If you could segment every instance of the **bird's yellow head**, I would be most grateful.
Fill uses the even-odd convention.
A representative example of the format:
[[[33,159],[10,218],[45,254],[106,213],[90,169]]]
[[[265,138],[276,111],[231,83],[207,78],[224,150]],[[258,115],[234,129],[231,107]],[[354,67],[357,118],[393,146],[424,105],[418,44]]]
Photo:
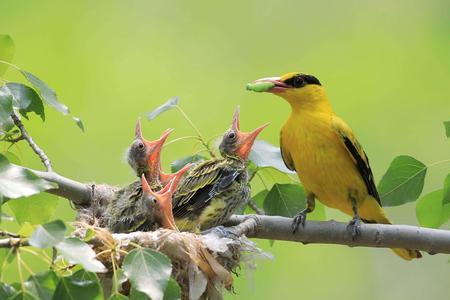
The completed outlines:
[[[280,96],[290,103],[293,108],[301,108],[299,109],[313,108],[324,103],[329,103],[328,102],[324,89],[319,81],[315,76],[299,72],[291,72],[279,77],[270,77],[259,79],[251,83],[247,84],[247,90],[258,92],[268,92]]]

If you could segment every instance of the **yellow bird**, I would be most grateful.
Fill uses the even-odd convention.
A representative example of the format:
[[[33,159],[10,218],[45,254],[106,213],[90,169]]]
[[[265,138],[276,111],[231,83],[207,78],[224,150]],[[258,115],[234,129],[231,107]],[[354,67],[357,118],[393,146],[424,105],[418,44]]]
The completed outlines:
[[[279,77],[264,78],[256,80],[254,84],[248,84],[248,89],[260,92],[269,92],[284,98],[290,105],[292,110],[290,116],[280,131],[280,143],[283,160],[288,168],[296,171],[305,189],[307,196],[307,207],[294,217],[293,229],[294,233],[300,224],[304,225],[307,213],[313,212],[316,198],[326,206],[337,209],[353,217],[349,225],[354,239],[359,233],[360,222],[371,223],[391,224],[383,211],[367,156],[349,126],[335,114],[330,104],[324,88],[316,77],[298,72],[292,72]],[[407,260],[421,257],[420,251],[396,248],[392,250],[401,257]]]

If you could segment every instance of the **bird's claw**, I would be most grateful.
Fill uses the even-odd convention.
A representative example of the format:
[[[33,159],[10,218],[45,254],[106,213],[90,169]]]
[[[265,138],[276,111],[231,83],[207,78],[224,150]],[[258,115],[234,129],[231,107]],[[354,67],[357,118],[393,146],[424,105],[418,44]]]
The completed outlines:
[[[347,230],[351,233],[352,238],[354,241],[359,234],[360,236],[361,230],[361,222],[360,218],[356,217],[354,217],[349,223],[347,226]]]
[[[301,212],[294,216],[293,221],[291,227],[292,230],[292,234],[295,234],[301,224],[303,228],[305,225],[306,218],[307,212],[305,211],[301,211]]]

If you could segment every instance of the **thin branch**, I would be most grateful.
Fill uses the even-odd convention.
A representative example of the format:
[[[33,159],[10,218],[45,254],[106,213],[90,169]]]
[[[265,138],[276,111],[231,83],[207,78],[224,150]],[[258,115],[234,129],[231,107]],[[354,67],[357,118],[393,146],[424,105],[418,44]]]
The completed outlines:
[[[263,209],[259,208],[257,204],[253,199],[249,199],[248,203],[247,203],[248,205],[256,214],[261,215],[265,215],[265,211]]]
[[[450,231],[446,230],[432,229],[414,226],[402,225],[364,224],[361,225],[361,233],[354,241],[347,229],[347,223],[332,221],[306,221],[305,227],[293,234],[291,229],[292,219],[284,217],[272,216],[242,215],[234,215],[226,225],[234,226],[240,230],[239,233],[245,234],[251,238],[291,241],[300,242],[306,244],[311,243],[334,244],[346,245],[352,247],[360,246],[367,247],[396,248],[406,248],[424,251],[431,253],[450,253]]]
[[[25,128],[23,124],[16,113],[14,111],[11,115],[11,117],[14,123],[19,129],[21,133],[21,137],[26,140],[32,149],[39,157],[46,168],[48,172],[52,172],[52,167],[51,162],[45,153],[34,141]]]

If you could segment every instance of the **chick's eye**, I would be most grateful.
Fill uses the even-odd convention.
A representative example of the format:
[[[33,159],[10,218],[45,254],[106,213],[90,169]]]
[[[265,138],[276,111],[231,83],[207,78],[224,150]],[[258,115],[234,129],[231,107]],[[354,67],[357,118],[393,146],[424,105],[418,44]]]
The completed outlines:
[[[235,139],[236,138],[236,134],[233,132],[229,132],[227,137],[229,138],[227,139]]]
[[[152,200],[155,205],[157,202],[156,198],[153,198]]]
[[[141,149],[145,148],[144,147],[144,144],[141,142],[138,143],[138,148]]]

